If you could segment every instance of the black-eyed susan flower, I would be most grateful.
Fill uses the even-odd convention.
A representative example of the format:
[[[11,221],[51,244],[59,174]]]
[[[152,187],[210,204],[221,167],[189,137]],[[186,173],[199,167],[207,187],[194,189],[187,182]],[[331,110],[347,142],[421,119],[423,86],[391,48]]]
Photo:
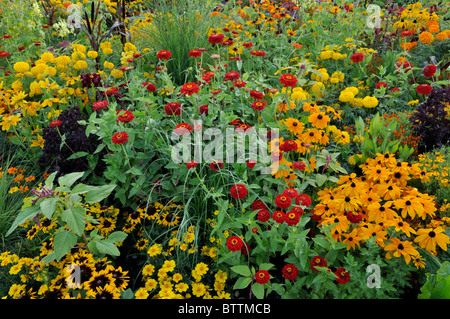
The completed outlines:
[[[385,251],[387,251],[386,258],[391,260],[392,256],[396,257],[400,257],[403,256],[407,265],[410,262],[412,257],[415,256],[419,255],[418,251],[416,249],[410,241],[402,241],[398,238],[394,237],[390,239],[391,242],[384,247]]]
[[[421,248],[423,248],[430,252],[435,253],[436,251],[436,247],[438,246],[445,251],[447,251],[447,248],[450,243],[450,238],[444,233],[444,229],[441,227],[432,228],[420,229],[417,232],[417,236],[414,240],[414,242],[417,242]]]

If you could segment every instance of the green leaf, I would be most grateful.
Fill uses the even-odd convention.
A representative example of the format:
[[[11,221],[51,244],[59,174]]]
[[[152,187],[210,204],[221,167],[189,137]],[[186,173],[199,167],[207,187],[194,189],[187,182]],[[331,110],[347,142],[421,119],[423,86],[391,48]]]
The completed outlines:
[[[264,285],[258,283],[255,283],[251,286],[251,290],[254,295],[259,299],[263,299],[264,297]]]
[[[39,206],[43,215],[49,219],[51,219],[51,218],[54,213],[56,209],[56,205],[58,198],[56,197],[51,197],[44,199]]]
[[[113,256],[118,256],[120,255],[120,251],[119,250],[114,244],[114,243],[107,240],[102,240],[98,241],[94,241],[96,242],[96,248],[97,248],[99,252]]]
[[[318,186],[320,187],[327,181],[327,177],[326,175],[318,174],[316,176],[316,181]]]
[[[60,177],[58,179],[59,186],[63,186],[70,187],[79,179],[83,176],[84,172],[77,172],[73,173],[70,173]]]
[[[231,270],[241,275],[246,277],[250,277],[252,275],[249,267],[245,265],[239,265],[237,266],[231,267]]]
[[[54,172],[50,174],[45,181],[45,186],[48,188],[53,188],[53,182],[57,174],[57,172]]]
[[[274,264],[268,263],[263,263],[259,265],[259,270],[269,270],[274,267]]]
[[[74,247],[77,242],[77,236],[73,233],[69,231],[64,230],[61,232],[57,233],[54,237],[54,247],[55,257],[56,261],[58,261],[68,253],[69,253],[72,248]]]
[[[115,184],[108,184],[110,185],[105,185],[98,187],[96,187],[90,190],[86,193],[85,202],[88,203],[97,203],[109,196],[116,186]]]
[[[252,279],[249,277],[242,277],[238,278],[233,287],[233,289],[243,289],[247,288],[249,284],[250,284]]]
[[[81,236],[84,230],[85,226],[86,211],[83,207],[79,206],[74,206],[62,212],[61,216],[63,221],[67,223],[67,225],[72,231]]]
[[[128,236],[125,232],[119,231],[115,231],[109,235],[107,240],[115,244],[122,242]]]
[[[83,194],[86,193],[94,187],[92,186],[91,186],[80,183],[81,184],[77,184],[71,191],[71,195],[79,194]]]
[[[67,160],[78,159],[82,157],[84,157],[88,155],[90,153],[84,152],[77,152],[73,154],[67,158]]]
[[[9,236],[18,226],[24,223],[28,220],[33,218],[38,214],[40,209],[39,205],[34,205],[25,208],[21,210],[15,219],[10,228],[7,232],[5,236]]]

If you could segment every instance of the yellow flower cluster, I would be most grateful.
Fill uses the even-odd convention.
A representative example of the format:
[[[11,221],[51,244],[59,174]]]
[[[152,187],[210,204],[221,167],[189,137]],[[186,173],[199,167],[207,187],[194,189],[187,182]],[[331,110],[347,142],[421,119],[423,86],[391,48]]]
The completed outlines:
[[[114,267],[106,257],[102,259],[95,259],[93,255],[85,249],[80,248],[71,252],[59,262],[53,262],[49,265],[44,265],[40,260],[40,256],[33,258],[25,257],[21,257],[8,251],[4,252],[0,255],[0,274],[11,277],[11,281],[20,282],[11,285],[9,289],[8,294],[5,298],[18,299],[24,298],[37,299],[59,298],[60,299],[119,299],[122,292],[127,288],[129,280],[128,272],[119,267]],[[82,276],[77,275],[82,271]]]
[[[192,269],[191,274],[183,274],[175,271],[177,264],[174,259],[164,260],[159,270],[153,263],[147,263],[142,270],[142,279],[144,286],[139,288],[135,293],[135,299],[146,299],[150,298],[157,299],[186,299],[190,298],[217,299],[230,299],[230,294],[225,291],[228,276],[225,271],[219,270],[215,273],[211,273],[210,266],[203,262],[198,262]],[[214,290],[215,294],[210,293]]]
[[[376,243],[387,252],[386,258],[397,257],[404,257],[408,264],[412,259],[417,267],[424,267],[417,245],[433,254],[437,254],[439,247],[446,252],[450,239],[444,232],[450,219],[437,219],[434,197],[420,192],[415,188],[408,185],[409,180],[420,179],[422,171],[418,163],[414,164],[398,161],[392,154],[380,154],[361,165],[363,176],[358,176],[354,173],[339,178],[338,187],[328,188],[318,192],[319,202],[314,209],[314,214],[320,217],[319,226],[324,227],[329,227],[332,236],[335,240],[348,244],[347,249],[354,249],[373,237]],[[387,236],[390,230],[395,230],[395,236]]]

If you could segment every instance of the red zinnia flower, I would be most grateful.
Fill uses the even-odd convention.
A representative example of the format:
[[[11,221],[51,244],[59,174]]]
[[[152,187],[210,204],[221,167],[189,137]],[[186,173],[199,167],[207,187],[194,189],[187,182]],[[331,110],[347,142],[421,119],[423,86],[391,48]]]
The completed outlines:
[[[223,168],[224,166],[223,162],[219,161],[213,161],[212,163],[211,161],[209,168],[215,171],[219,171],[218,170]]]
[[[119,133],[115,133],[112,138],[112,142],[115,144],[123,144],[128,141],[129,135],[125,132],[117,132]]]
[[[432,87],[430,85],[426,84],[421,84],[416,88],[416,92],[420,94],[427,95],[429,95],[432,91]]]
[[[251,169],[257,164],[257,161],[255,160],[249,160],[246,162],[246,166]]]
[[[108,110],[106,109],[108,109],[108,105],[109,105],[108,101],[97,101],[99,102],[95,102],[92,106],[92,109],[97,112],[101,110],[102,109]]]
[[[306,194],[301,194],[297,196],[295,200],[296,205],[300,205],[308,207],[310,206],[312,202],[310,197]]]
[[[293,209],[285,214],[285,221],[289,226],[293,226],[297,224],[300,220],[301,215],[300,214],[298,211]]]
[[[306,166],[306,164],[302,161],[296,161],[298,162],[294,162],[292,166],[295,169],[301,170],[301,171],[305,170]]]
[[[151,83],[147,83],[146,88],[148,91],[152,93],[156,91],[156,87],[155,85]]]
[[[255,56],[259,56],[261,57],[265,56],[266,52],[265,54],[265,51],[252,50],[251,52],[250,50],[250,54]]]
[[[378,82],[376,85],[376,89],[379,89],[380,87],[384,87],[388,88],[387,84],[383,82]]]
[[[219,44],[223,42],[224,40],[224,35],[222,34],[211,34],[208,39],[209,43],[214,44]]]
[[[179,135],[182,136],[191,132],[193,128],[190,124],[186,123],[181,123],[175,126],[174,132]]]
[[[200,57],[202,53],[201,51],[197,49],[192,49],[194,50],[190,50],[189,55],[191,57]]]
[[[348,211],[346,214],[347,219],[352,223],[356,223],[354,224],[361,222],[362,218],[362,215],[357,212]]]
[[[161,60],[163,60],[161,59],[167,60],[172,57],[172,53],[170,51],[164,50],[162,50],[157,53],[157,58]]]
[[[186,163],[186,167],[189,169],[194,168],[198,165],[198,163],[194,161],[189,161],[191,162]]]
[[[7,34],[3,36],[4,39],[11,38],[11,35]]]
[[[55,120],[50,123],[50,127],[54,127],[59,126],[63,123],[59,120]]]
[[[312,271],[320,272],[314,267],[327,267],[327,263],[325,259],[324,258],[319,256],[314,256],[310,263]]]
[[[248,191],[245,185],[241,184],[236,184],[231,187],[230,192],[231,196],[235,199],[241,199],[245,198],[248,193]]]
[[[352,54],[351,59],[354,63],[358,63],[363,61],[364,57],[364,55],[363,54],[358,52],[359,53],[356,53]]]
[[[254,110],[262,111],[266,106],[266,103],[262,101],[254,101],[251,106]]]
[[[288,280],[294,280],[297,278],[298,274],[298,269],[295,265],[291,264],[287,264],[283,267],[282,272],[282,274],[285,279]]]
[[[251,209],[252,207],[252,211],[264,209],[267,209],[266,205],[260,200],[255,200],[252,204]]]
[[[252,128],[249,124],[245,124],[244,123],[237,125],[236,130],[238,132],[244,132],[244,133],[248,131]]]
[[[257,100],[262,100],[264,96],[264,94],[256,90],[252,90],[249,92],[251,97]]]
[[[438,68],[434,65],[427,65],[423,70],[423,72],[426,77],[430,77],[434,75],[437,69]]]
[[[241,254],[246,255],[247,255],[251,252],[251,248],[247,242],[244,242],[242,247],[241,250]]]
[[[243,43],[243,45],[245,48],[249,48],[253,46],[253,43],[251,42],[247,42]]]
[[[337,280],[336,281],[341,284],[345,284],[350,281],[350,276],[349,272],[346,271],[344,267],[341,267],[335,270],[334,274],[339,277],[335,279]]]
[[[135,117],[131,111],[127,110],[118,110],[116,113],[116,115],[119,115],[117,120],[116,120],[118,124],[119,122],[126,123],[132,121]]]
[[[24,46],[19,46],[18,49],[18,51],[22,51],[26,49],[26,47]]]
[[[268,282],[270,279],[270,274],[265,270],[260,270],[256,272],[255,277],[255,281],[260,284],[264,284]]]
[[[240,251],[244,244],[241,238],[237,236],[232,236],[227,239],[226,245],[229,250],[234,252],[235,251]]]
[[[185,95],[191,95],[195,93],[198,93],[200,89],[197,84],[193,83],[185,83],[181,88],[180,92]]]
[[[290,74],[284,74],[280,76],[279,81],[280,83],[284,85],[284,87],[295,87],[298,81],[296,77],[294,75]]]
[[[171,103],[167,103],[164,108],[166,114],[169,115],[174,115],[179,116],[181,113],[182,112],[182,108],[180,104],[176,102],[169,102]]]
[[[224,80],[227,81],[231,81],[236,80],[240,78],[240,74],[236,71],[231,71],[226,73],[225,72]]]
[[[243,123],[241,119],[235,119],[228,123],[230,125],[236,126],[240,124],[244,124]]]
[[[401,34],[401,36],[405,37],[408,36],[412,35],[412,31],[408,30],[404,31],[402,31]]]
[[[275,222],[280,223],[280,224],[284,222],[286,218],[285,213],[281,211],[274,211],[273,215],[272,213],[272,218]]]
[[[245,87],[247,83],[243,81],[239,80],[237,82],[236,80],[233,84],[234,87],[236,87],[240,88]]]
[[[292,188],[288,188],[282,192],[284,193],[282,194],[289,196],[290,198],[294,198],[298,196],[298,191],[296,189]]]
[[[9,53],[5,51],[0,51],[0,57],[5,57],[9,56]]]
[[[298,146],[298,145],[295,141],[291,140],[287,140],[279,147],[280,151],[284,152],[288,152],[293,150],[297,150]]]
[[[265,222],[269,220],[270,218],[270,213],[269,211],[265,209],[261,209],[258,213],[257,215],[257,219],[261,222]]]
[[[275,200],[275,203],[277,207],[284,209],[289,207],[290,206],[292,202],[290,197],[286,195],[282,194],[279,195],[278,194]]]
[[[208,115],[208,111],[209,107],[208,105],[203,105],[201,106],[200,106],[199,110],[201,115],[202,114]]]

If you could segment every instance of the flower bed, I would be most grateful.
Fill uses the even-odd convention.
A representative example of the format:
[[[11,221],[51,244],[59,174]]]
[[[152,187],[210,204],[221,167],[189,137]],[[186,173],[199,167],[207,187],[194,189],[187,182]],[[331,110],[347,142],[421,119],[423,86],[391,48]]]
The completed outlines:
[[[449,103],[449,10],[431,1],[417,2],[400,1],[399,5],[320,1],[184,1],[112,2],[106,0],[74,4],[57,0],[43,1],[1,1],[0,68],[1,182],[4,205],[0,205],[0,230],[3,240],[0,258],[0,297],[16,299],[182,299],[189,298],[240,299],[444,298],[450,290],[444,278],[449,266]]]

